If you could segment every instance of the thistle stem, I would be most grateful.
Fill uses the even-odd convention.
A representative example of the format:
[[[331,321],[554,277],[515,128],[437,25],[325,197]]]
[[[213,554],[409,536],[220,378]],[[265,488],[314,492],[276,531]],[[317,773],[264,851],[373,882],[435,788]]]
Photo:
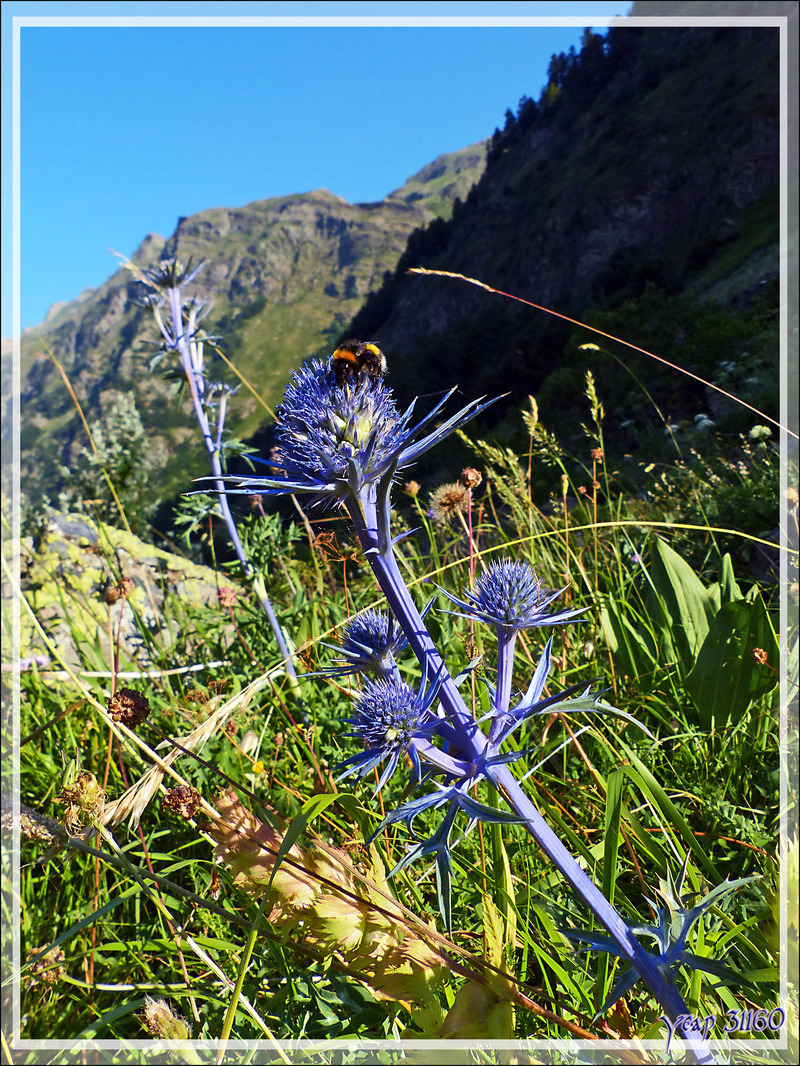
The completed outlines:
[[[474,721],[427,630],[425,624],[404,583],[395,559],[388,527],[388,485],[383,485],[381,507],[377,485],[367,484],[358,495],[347,500],[348,510],[370,565],[383,592],[415,655],[441,683],[438,697],[457,736],[458,753],[465,761],[476,760],[483,754],[487,740]],[[652,957],[641,945],[621,917],[555,834],[531,800],[526,796],[507,765],[492,768],[489,778],[563,877],[617,943],[621,953],[635,969],[673,1022],[690,1013],[680,994]],[[683,1033],[693,1059],[700,1064],[711,1064],[715,1061],[705,1042],[690,1030]],[[505,643],[497,700],[510,698],[510,661],[514,640]]]
[[[205,387],[201,368],[196,365],[184,327],[180,288],[172,287],[168,293],[174,335],[171,340],[178,350],[182,366],[189,385],[196,418],[208,452],[222,515],[233,547],[243,571],[253,581],[254,575],[242,544],[224,489],[223,474],[218,443],[222,432],[222,425],[219,426],[217,443],[213,439],[203,399]],[[259,587],[253,582],[253,591],[270,624],[287,673],[293,684],[297,686],[297,675],[291,655],[274,609],[263,585]],[[220,424],[224,416],[224,406],[221,412]]]

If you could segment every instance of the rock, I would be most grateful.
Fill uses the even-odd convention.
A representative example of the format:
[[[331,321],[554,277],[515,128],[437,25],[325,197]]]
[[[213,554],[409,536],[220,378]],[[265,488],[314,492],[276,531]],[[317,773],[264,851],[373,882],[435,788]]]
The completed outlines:
[[[129,533],[79,516],[53,512],[37,545],[28,537],[21,542],[21,588],[38,622],[69,666],[98,668],[98,655],[110,669],[113,658],[108,633],[119,634],[120,670],[129,665],[143,669],[152,665],[152,648],[169,648],[181,630],[179,619],[185,608],[217,607],[218,579],[215,571],[158,548]],[[30,614],[21,611],[20,656],[23,660],[51,654]]]

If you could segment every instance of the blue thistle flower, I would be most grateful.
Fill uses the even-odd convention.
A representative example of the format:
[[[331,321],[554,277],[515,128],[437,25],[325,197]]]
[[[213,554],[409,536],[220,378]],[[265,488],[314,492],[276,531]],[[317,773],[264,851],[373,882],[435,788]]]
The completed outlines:
[[[394,619],[375,609],[369,609],[348,620],[343,628],[340,649],[344,664],[339,672],[345,673],[356,672],[374,673],[386,678],[393,674],[395,655],[408,645]]]
[[[445,595],[462,610],[456,613],[474,617],[506,632],[565,622],[582,613],[587,608],[579,608],[551,614],[546,614],[546,608],[566,590],[553,591],[546,588],[538,579],[528,563],[511,560],[501,560],[492,563],[486,572],[477,579],[472,590],[466,592],[463,600],[442,589]]]
[[[436,697],[438,686],[424,687],[418,693],[400,679],[367,681],[356,705],[354,715],[347,720],[354,728],[347,736],[356,737],[364,743],[365,750],[345,760],[340,766],[349,768],[340,776],[344,778],[355,772],[362,776],[385,760],[388,760],[376,787],[376,791],[380,790],[393,774],[403,754],[409,754],[417,779],[421,779],[421,763],[415,741],[425,739],[439,728],[441,722],[431,711],[431,706]]]
[[[398,411],[390,388],[380,378],[366,377],[339,387],[328,364],[314,359],[294,373],[278,411],[276,434],[282,477],[227,478],[228,492],[277,494],[302,492],[314,494],[314,502],[351,501],[363,493],[365,487],[392,478],[397,470],[408,465],[493,401],[474,401],[421,439],[420,435],[431,423],[454,390],[450,391],[416,426],[410,425],[414,402],[402,414]]]
[[[316,360],[310,365],[305,365],[293,376],[278,412],[277,440],[284,472],[288,479],[307,486],[322,496],[329,494],[338,496],[360,491],[363,483],[381,476],[392,456],[403,446],[404,426],[390,391],[373,378],[363,377],[353,386],[337,387],[328,366]]]
[[[341,644],[337,646],[325,643],[324,646],[339,652],[341,657],[333,667],[306,676],[340,677],[356,673],[374,674],[384,679],[398,677],[396,658],[408,645],[408,641],[393,617],[372,607],[347,620],[342,629]],[[433,604],[432,598],[422,612],[423,619]]]

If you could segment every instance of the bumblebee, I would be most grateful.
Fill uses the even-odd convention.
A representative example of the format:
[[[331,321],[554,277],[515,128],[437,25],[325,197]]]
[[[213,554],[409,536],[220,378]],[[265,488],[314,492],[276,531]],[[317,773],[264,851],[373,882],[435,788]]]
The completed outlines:
[[[387,364],[384,355],[374,342],[362,342],[351,338],[336,348],[331,358],[331,368],[337,386],[341,387],[347,382],[354,382],[363,377],[383,378],[387,371]]]

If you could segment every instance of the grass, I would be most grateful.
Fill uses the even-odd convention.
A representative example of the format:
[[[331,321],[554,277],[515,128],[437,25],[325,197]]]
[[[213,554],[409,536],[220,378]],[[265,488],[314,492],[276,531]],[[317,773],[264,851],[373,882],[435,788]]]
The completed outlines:
[[[442,1032],[471,1039],[663,1039],[661,1009],[639,982],[609,1013],[596,1017],[621,970],[613,956],[576,952],[564,934],[592,921],[520,826],[480,825],[455,846],[453,929],[442,930],[431,864],[417,862],[385,882],[409,838],[395,826],[367,844],[384,811],[397,804],[397,790],[371,798],[369,785],[336,781],[336,766],[355,751],[345,726],[356,681],[312,676],[290,686],[266,619],[245,593],[215,605],[164,600],[172,642],[156,640],[146,610],[132,611],[150,660],[140,679],[117,678],[119,669],[143,667],[116,654],[114,604],[96,603],[111,639],[79,637],[79,667],[69,669],[46,634],[54,618],[41,614],[40,648],[52,661],[20,675],[21,801],[40,828],[22,838],[19,907],[22,970],[8,973],[5,990],[20,989],[22,1040],[119,1040],[121,1061],[145,1061],[148,1054],[121,1042],[187,1034],[180,1019],[154,1020],[148,998],[166,1001],[199,1041],[267,1041],[271,1061],[290,1061],[272,1041],[431,1038]],[[492,558],[528,559],[545,585],[566,589],[560,604],[588,608],[580,620],[557,631],[548,693],[590,681],[653,735],[613,718],[538,718],[514,743],[529,752],[515,765],[545,817],[629,922],[651,924],[658,883],[684,876],[684,899],[697,899],[725,880],[754,878],[709,910],[692,932],[688,950],[722,963],[737,976],[725,981],[682,968],[676,981],[693,1015],[725,1019],[726,1012],[786,1009],[779,997],[779,781],[778,596],[773,580],[755,581],[747,567],[748,548],[765,542],[759,531],[717,526],[707,515],[711,483],[716,514],[752,489],[778,521],[798,521],[779,498],[776,452],[769,446],[740,461],[736,486],[685,463],[667,493],[634,494],[605,462],[602,403],[589,383],[585,455],[569,458],[533,415],[526,418],[527,446],[514,452],[465,437],[485,478],[464,510],[439,523],[427,514],[428,486],[415,496],[396,489],[395,519],[400,567],[419,605],[435,596],[429,627],[453,674],[479,660],[464,686],[477,717],[486,712],[497,644],[481,627],[447,613],[434,584],[456,593]],[[266,571],[269,596],[308,671],[330,665],[337,630],[349,615],[382,602],[352,533],[338,517],[297,515],[291,532],[254,512],[241,523],[253,567]],[[73,757],[97,780],[114,815],[101,822],[95,792],[64,803],[65,760]],[[135,730],[110,718],[107,701],[123,686],[145,694],[153,710]],[[513,684],[525,691],[547,635],[535,630],[520,639]],[[736,1038],[745,1041],[742,1062],[768,1061],[769,1052],[746,1043],[780,1034],[756,1032],[751,1013]],[[729,601],[752,628],[723,630],[725,655],[703,642],[714,627],[723,628]],[[189,784],[202,803],[189,818],[174,813],[167,791]],[[699,702],[691,679],[699,664],[720,676]],[[737,698],[718,705],[711,697],[729,678],[735,663]],[[125,557],[100,538],[106,566],[125,572]],[[754,662],[748,642],[757,615],[765,663]],[[219,560],[219,586],[230,586],[241,574]],[[409,657],[400,664],[409,683],[419,682],[419,665]],[[415,827],[422,839],[438,822],[426,812]],[[9,1063],[36,1060],[5,1045]],[[72,614],[66,580],[61,590],[63,618]],[[13,922],[10,890],[4,897],[6,928]],[[74,1053],[53,1051],[51,1062],[73,1061]],[[176,673],[211,660],[224,666]],[[796,1022],[781,1029],[797,1045]],[[284,863],[272,882],[276,853]]]

